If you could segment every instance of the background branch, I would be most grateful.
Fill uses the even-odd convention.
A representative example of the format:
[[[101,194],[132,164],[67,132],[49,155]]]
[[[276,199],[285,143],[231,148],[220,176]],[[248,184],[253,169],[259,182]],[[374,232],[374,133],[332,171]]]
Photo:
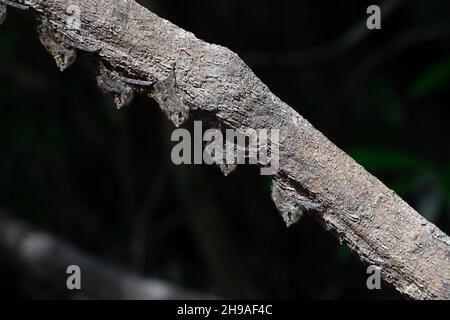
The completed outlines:
[[[66,280],[69,275],[65,273],[69,265],[77,265],[81,268],[82,290],[73,292],[74,299],[78,293],[90,298],[103,299],[128,299],[151,300],[186,299],[211,299],[212,296],[204,295],[180,288],[162,280],[146,278],[124,271],[109,264],[98,260],[76,249],[62,240],[44,232],[35,230],[26,224],[16,220],[0,212],[0,248],[3,256],[7,258],[16,268],[31,277],[45,283],[51,284],[58,292],[67,294]]]

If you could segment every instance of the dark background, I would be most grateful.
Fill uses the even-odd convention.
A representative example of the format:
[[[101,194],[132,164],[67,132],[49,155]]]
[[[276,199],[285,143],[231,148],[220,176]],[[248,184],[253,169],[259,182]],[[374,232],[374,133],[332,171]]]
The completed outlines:
[[[242,167],[225,179],[217,168],[205,166],[174,167],[170,159],[172,126],[153,101],[141,96],[128,108],[118,111],[110,98],[102,95],[96,86],[93,64],[83,55],[66,73],[60,73],[41,45],[30,22],[11,9],[7,21],[0,29],[0,208],[13,216],[67,240],[78,248],[111,264],[142,275],[164,279],[180,286],[228,298],[373,299],[402,297],[385,285],[381,291],[367,291],[365,268],[358,259],[308,216],[287,230],[270,199],[270,179],[260,177],[258,168]],[[369,32],[365,26],[366,8],[376,1],[200,0],[153,0],[139,2],[206,41],[225,45],[240,55],[272,91],[297,110],[316,127],[445,232],[450,234],[450,89],[450,2],[446,0],[385,1],[382,30]],[[0,298],[70,298],[21,272],[0,253]]]

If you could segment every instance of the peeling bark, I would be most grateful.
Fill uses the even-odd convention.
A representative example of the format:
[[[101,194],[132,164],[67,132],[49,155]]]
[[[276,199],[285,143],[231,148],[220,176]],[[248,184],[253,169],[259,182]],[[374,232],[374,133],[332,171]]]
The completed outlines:
[[[132,0],[0,0],[0,2],[32,8],[39,20],[51,28],[64,45],[89,53],[97,63],[102,63],[117,75],[129,79],[142,79],[135,83],[133,90],[153,97],[176,125],[181,125],[192,113],[205,118],[212,127],[226,128],[281,129],[280,170],[274,178],[273,199],[288,224],[296,222],[303,212],[311,214],[328,230],[355,252],[363,262],[381,267],[383,278],[405,296],[416,299],[450,299],[450,238],[420,215],[399,197],[332,143],[307,121],[272,93],[238,56],[226,48],[201,41],[192,34],[159,17]],[[81,28],[73,31],[65,27],[68,5],[77,5],[81,10]]]

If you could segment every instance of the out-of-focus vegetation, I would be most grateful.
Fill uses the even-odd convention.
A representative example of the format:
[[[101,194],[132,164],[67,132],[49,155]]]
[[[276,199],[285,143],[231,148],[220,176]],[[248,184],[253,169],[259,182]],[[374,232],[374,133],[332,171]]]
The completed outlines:
[[[84,56],[66,73],[60,73],[39,43],[32,25],[15,11],[11,11],[6,23],[0,30],[0,208],[68,240],[79,247],[112,263],[145,275],[166,279],[180,285],[235,298],[399,298],[389,287],[374,293],[366,289],[365,267],[309,216],[288,230],[271,202],[269,180],[259,176],[256,168],[241,167],[231,177],[223,178],[216,167],[174,167],[170,160],[170,135],[172,128],[155,103],[144,97],[138,97],[131,107],[118,112],[109,97],[104,97],[96,87],[93,64]],[[305,53],[319,47],[317,54],[328,56],[327,47],[365,16],[366,8],[374,1],[202,0],[153,0],[139,2],[205,40],[227,46],[240,55],[275,93],[296,109],[327,136],[448,234],[450,229],[450,2],[445,0],[403,1],[397,9],[383,17],[382,30],[371,32],[344,52],[321,60]],[[13,268],[0,254],[0,294],[8,297],[42,298],[61,297],[53,290]]]

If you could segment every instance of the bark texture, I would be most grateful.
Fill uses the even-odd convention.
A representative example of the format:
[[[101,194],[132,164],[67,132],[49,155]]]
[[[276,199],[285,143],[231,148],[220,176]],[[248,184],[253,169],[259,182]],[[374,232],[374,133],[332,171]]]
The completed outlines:
[[[322,225],[355,252],[363,262],[380,266],[384,280],[408,297],[415,299],[450,299],[450,238],[419,214],[399,197],[332,143],[306,120],[272,93],[269,89],[236,54],[224,47],[204,42],[190,33],[159,17],[132,0],[0,0],[7,4],[15,4],[34,13],[40,26],[41,40],[63,70],[72,61],[74,49],[90,54],[99,67],[102,83],[109,79],[103,89],[111,93],[120,107],[133,91],[143,93],[154,98],[175,124],[180,125],[193,114],[208,121],[210,127],[227,128],[280,129],[280,172],[273,177],[273,194],[274,202],[288,224],[296,222],[303,212],[313,214]],[[69,6],[80,7],[81,28],[75,29],[68,28]]]

